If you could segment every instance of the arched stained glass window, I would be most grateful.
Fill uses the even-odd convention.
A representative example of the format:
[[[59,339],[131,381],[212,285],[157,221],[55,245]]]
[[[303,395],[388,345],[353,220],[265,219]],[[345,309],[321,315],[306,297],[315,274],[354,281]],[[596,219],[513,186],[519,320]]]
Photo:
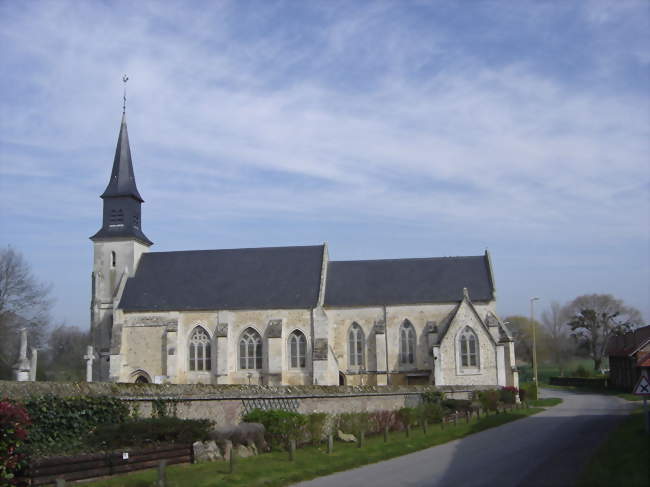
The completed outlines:
[[[239,343],[239,357],[240,369],[249,370],[262,369],[262,342],[260,334],[252,328],[247,328],[242,334]]]
[[[470,327],[466,327],[460,335],[460,351],[461,367],[468,368],[474,368],[478,367],[478,340],[476,335]]]
[[[407,320],[405,320],[400,328],[400,337],[399,341],[400,349],[399,359],[402,364],[415,364],[416,335],[415,330],[412,324]]]
[[[211,371],[211,349],[210,338],[205,329],[198,325],[193,331],[190,337],[189,344],[189,371]]]
[[[353,367],[362,367],[364,363],[364,348],[365,342],[363,330],[361,328],[355,321],[350,328],[348,339],[349,351],[349,365]]]
[[[289,346],[290,368],[306,368],[306,337],[301,331],[296,330],[289,335]]]

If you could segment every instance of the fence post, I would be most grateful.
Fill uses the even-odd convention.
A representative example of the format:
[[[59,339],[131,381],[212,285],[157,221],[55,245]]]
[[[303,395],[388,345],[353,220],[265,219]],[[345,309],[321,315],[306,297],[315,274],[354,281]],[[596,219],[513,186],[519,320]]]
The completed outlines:
[[[410,436],[410,425],[406,425],[406,437],[409,438]]]
[[[388,440],[388,426],[386,425],[385,424],[383,433],[384,437],[384,442],[386,443]]]
[[[454,427],[455,426],[457,425],[457,412],[455,412],[453,416]]]
[[[467,410],[465,414],[466,419],[466,423],[469,424],[470,420],[469,412]]]
[[[333,436],[334,435],[330,434],[328,436],[328,454],[332,454],[333,452],[333,448],[334,444],[333,440]]]
[[[234,473],[235,469],[236,460],[236,456],[234,447],[230,449],[229,469],[229,473]]]
[[[162,460],[159,462],[158,469],[158,476],[157,487],[166,487],[166,470],[167,460]]]
[[[56,487],[64,487],[66,486],[66,482],[64,478],[57,478],[56,481]]]
[[[296,441],[295,439],[291,439],[290,441],[289,456],[289,460],[294,462],[296,445]]]
[[[428,428],[427,420],[425,419],[422,420],[422,426],[423,432],[426,436]]]
[[[362,448],[364,445],[365,435],[365,431],[360,431],[359,434],[359,438],[358,445],[357,443],[358,448]]]

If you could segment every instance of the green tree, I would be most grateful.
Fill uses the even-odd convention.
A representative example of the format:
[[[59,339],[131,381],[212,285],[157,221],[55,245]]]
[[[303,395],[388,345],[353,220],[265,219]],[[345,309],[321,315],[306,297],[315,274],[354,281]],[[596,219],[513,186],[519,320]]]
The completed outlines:
[[[594,369],[599,371],[606,352],[608,343],[611,336],[625,333],[644,324],[640,312],[635,308],[625,305],[623,301],[609,294],[592,294],[577,297],[565,307],[565,311],[570,318],[568,324],[574,336],[588,348],[590,357],[594,362]]]

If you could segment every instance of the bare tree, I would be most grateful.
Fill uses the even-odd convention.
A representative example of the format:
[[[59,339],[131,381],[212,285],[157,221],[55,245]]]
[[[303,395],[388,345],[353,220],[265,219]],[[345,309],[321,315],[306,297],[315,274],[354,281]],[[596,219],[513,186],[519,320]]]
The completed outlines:
[[[0,378],[11,378],[12,367],[17,357],[19,339],[18,330],[23,327],[27,327],[30,338],[30,346],[37,347],[41,345],[46,327],[49,321],[49,314],[52,303],[50,297],[50,286],[41,283],[34,277],[27,261],[23,258],[22,254],[11,247],[0,249]]]
[[[575,349],[575,343],[570,334],[571,329],[567,325],[570,317],[567,312],[566,308],[562,306],[557,302],[553,301],[548,309],[542,312],[541,319],[543,325],[546,331],[549,344],[549,354],[555,364],[559,366],[560,370],[560,375],[563,375],[565,366]]]
[[[600,370],[610,337],[617,334],[622,334],[643,325],[641,314],[637,309],[626,305],[620,300],[609,294],[593,294],[580,296],[567,305],[566,312],[570,319],[568,325],[571,329],[574,336],[588,347],[590,358],[594,361],[594,370]]]
[[[515,315],[506,317],[504,320],[512,333],[515,344],[515,358],[532,364],[533,349],[532,340],[532,328],[530,318],[522,316]],[[537,356],[539,361],[544,361],[548,355],[548,340],[547,333],[537,320],[535,320],[536,330]]]
[[[45,366],[41,378],[45,380],[64,381],[80,381],[85,379],[85,362],[83,358],[87,346],[90,342],[89,331],[83,331],[76,327],[60,324],[51,331],[47,341],[47,348],[44,352],[42,362]]]

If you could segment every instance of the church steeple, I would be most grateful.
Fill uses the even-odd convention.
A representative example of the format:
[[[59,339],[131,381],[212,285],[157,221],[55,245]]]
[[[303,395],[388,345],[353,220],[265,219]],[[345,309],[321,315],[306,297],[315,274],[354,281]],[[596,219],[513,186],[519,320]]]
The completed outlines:
[[[101,198],[125,196],[130,196],[141,202],[144,202],[137,189],[133,168],[125,115],[123,112],[110,180]]]
[[[101,196],[103,200],[103,224],[101,229],[91,237],[92,241],[103,239],[119,239],[130,238],[135,239],[148,246],[153,244],[144,234],[141,229],[141,205],[144,201],[139,192],[136,185],[132,161],[125,114],[123,112],[110,180],[104,192]]]

